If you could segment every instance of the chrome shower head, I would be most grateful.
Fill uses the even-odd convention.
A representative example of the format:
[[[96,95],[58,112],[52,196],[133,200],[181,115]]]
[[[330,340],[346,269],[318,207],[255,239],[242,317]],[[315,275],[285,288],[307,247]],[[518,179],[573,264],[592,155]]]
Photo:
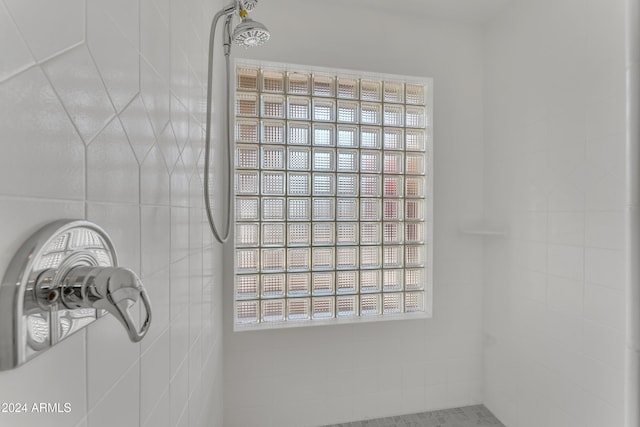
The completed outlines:
[[[263,44],[270,39],[270,34],[267,28],[262,24],[244,16],[241,21],[236,27],[233,32],[232,38],[235,43],[246,48],[258,46]]]
[[[250,12],[257,6],[258,0],[240,0],[240,5],[242,9],[247,11]]]

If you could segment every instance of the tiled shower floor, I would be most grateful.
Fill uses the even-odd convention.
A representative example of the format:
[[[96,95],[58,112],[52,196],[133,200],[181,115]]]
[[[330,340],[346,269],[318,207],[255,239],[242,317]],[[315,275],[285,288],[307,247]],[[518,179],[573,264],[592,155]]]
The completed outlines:
[[[477,405],[465,407],[399,416],[332,425],[327,427],[506,427],[483,405]]]

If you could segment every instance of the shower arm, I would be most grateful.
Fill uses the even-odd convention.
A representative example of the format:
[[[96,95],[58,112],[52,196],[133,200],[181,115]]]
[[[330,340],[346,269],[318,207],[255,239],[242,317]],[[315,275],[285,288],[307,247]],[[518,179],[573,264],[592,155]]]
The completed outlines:
[[[211,124],[213,65],[213,60],[215,33],[218,21],[222,16],[226,16],[225,25],[225,31],[224,52],[226,60],[226,73],[229,74],[229,60],[231,39],[230,32],[230,22],[234,13],[239,7],[239,3],[234,1],[215,14],[212,21],[210,30],[208,64],[207,93],[206,118],[205,151],[204,192],[205,206],[208,222],[216,240],[221,243],[225,243],[228,239],[230,233],[231,219],[231,195],[233,191],[232,186],[231,172],[232,164],[231,158],[232,154],[231,137],[229,119],[229,111],[230,90],[227,77],[225,107],[224,111],[226,124],[226,137],[228,150],[227,157],[228,177],[227,200],[227,210],[226,229],[222,235],[216,226],[211,209],[210,190],[210,166],[211,144]]]

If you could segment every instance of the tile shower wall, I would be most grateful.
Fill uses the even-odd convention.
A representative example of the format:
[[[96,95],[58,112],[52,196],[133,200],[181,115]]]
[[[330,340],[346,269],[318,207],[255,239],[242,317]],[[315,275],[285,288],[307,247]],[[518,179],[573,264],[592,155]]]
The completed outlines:
[[[486,216],[510,229],[509,239],[485,240],[485,405],[509,427],[560,426],[623,426],[625,305],[625,0],[547,0],[518,2],[489,25],[486,40],[485,96],[486,132],[485,176]]]
[[[353,9],[342,1],[304,2],[269,0],[256,9],[255,16],[271,30],[272,38],[264,48],[234,52],[241,57],[329,67],[434,77],[435,140],[435,201],[434,318],[429,320],[384,322],[364,324],[233,333],[232,309],[225,309],[225,427],[295,427],[321,425],[474,404],[481,401],[483,388],[481,333],[482,309],[482,242],[458,234],[458,224],[482,216],[482,79],[481,34],[479,28],[378,11],[374,8]],[[232,285],[224,290],[226,307],[232,307],[233,298]],[[233,284],[229,274],[225,283]],[[231,257],[224,265],[233,265]]]
[[[0,271],[3,275],[11,257],[28,236],[47,222],[62,218],[87,218],[104,227],[114,239],[122,265],[139,272],[153,302],[153,323],[147,336],[139,345],[129,342],[121,325],[109,315],[18,369],[0,373],[0,402],[70,402],[72,411],[65,414],[0,414],[0,426],[18,427],[40,425],[67,427],[136,426],[222,426],[222,362],[221,255],[219,246],[213,244],[204,222],[202,199],[203,112],[206,77],[205,59],[209,20],[222,1],[180,0],[75,0],[47,1],[1,0],[0,5],[0,133]]]

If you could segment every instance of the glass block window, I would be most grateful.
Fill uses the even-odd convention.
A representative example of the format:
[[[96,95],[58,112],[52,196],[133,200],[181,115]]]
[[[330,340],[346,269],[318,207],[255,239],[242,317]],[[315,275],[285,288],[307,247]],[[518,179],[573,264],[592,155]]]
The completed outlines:
[[[432,80],[279,64],[237,60],[235,81],[235,325],[238,329],[426,317],[431,313],[432,149]]]

